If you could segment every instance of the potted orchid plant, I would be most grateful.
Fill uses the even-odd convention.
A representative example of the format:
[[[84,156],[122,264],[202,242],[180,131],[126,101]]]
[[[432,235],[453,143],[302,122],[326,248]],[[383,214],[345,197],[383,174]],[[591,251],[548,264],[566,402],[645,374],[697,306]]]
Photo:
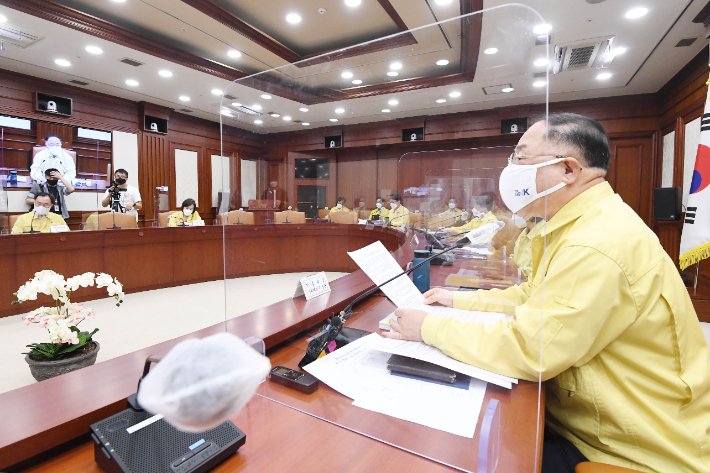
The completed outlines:
[[[31,349],[24,356],[34,378],[39,381],[94,364],[100,347],[92,338],[98,329],[91,332],[81,331],[78,327],[82,321],[94,319],[95,311],[78,303],[72,303],[70,299],[72,293],[82,287],[95,286],[99,288],[106,287],[108,294],[116,299],[116,305],[120,306],[124,298],[123,288],[116,278],[101,272],[97,277],[94,273],[88,272],[65,280],[62,275],[50,270],[36,272],[34,277],[19,288],[15,295],[18,299],[11,304],[19,304],[31,300],[36,300],[39,294],[49,295],[55,301],[52,307],[41,307],[32,311],[22,318],[26,325],[35,324],[40,328],[47,329],[49,342],[31,344],[26,346]]]

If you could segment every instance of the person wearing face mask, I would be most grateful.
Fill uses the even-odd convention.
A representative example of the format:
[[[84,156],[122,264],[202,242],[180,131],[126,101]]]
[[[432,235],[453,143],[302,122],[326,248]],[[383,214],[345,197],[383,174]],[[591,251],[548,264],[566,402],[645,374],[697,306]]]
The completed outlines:
[[[50,232],[52,226],[67,225],[64,219],[58,214],[50,212],[54,204],[52,197],[48,193],[40,191],[35,196],[33,210],[19,216],[12,229],[12,234],[19,234],[37,232],[42,233],[46,233]]]
[[[454,196],[448,199],[448,208],[442,213],[446,217],[452,217],[457,220],[461,218],[463,212],[462,209],[457,208],[457,200]]]
[[[196,203],[194,199],[189,198],[182,202],[182,211],[179,211],[172,214],[168,224],[169,227],[186,226],[191,226],[196,221],[202,220],[199,214],[196,210]]]
[[[513,321],[500,321],[494,326],[461,322],[430,315],[426,311],[396,310],[397,321],[390,324],[394,331],[383,335],[391,338],[422,341],[463,362],[507,376],[545,383],[546,428],[542,456],[542,472],[574,472],[576,464],[589,460],[648,472],[710,472],[710,353],[690,297],[676,267],[650,228],[613,190],[605,178],[611,157],[607,136],[598,121],[576,114],[560,113],[532,125],[521,138],[507,168],[501,173],[499,189],[504,204],[518,216],[543,216],[547,222],[532,242],[533,270],[526,282],[501,291],[453,292],[437,288],[425,293],[425,301],[462,309],[504,312],[514,316]]]
[[[335,207],[331,208],[330,213],[341,212],[348,212],[351,210],[346,207],[345,206],[346,201],[345,197],[342,197],[342,196],[337,199]]]
[[[492,200],[489,196],[478,196],[471,199],[472,209],[471,213],[472,217],[471,220],[462,226],[447,228],[447,232],[456,234],[469,232],[480,227],[485,224],[497,222],[497,219],[492,212],[493,205]]]
[[[34,183],[27,195],[26,202],[29,206],[34,206],[36,195],[40,192],[45,192],[52,196],[54,203],[51,212],[61,215],[65,220],[69,218],[68,210],[65,201],[65,196],[73,193],[75,189],[69,180],[64,177],[57,169],[52,168],[45,170],[45,183]]]
[[[48,135],[45,139],[46,149],[39,152],[35,155],[30,170],[30,175],[33,180],[38,183],[44,181],[46,169],[56,169],[57,171],[69,181],[76,179],[76,168],[72,157],[61,148],[62,143],[60,138],[55,135]]]
[[[410,218],[409,215],[409,210],[401,204],[401,196],[395,193],[390,195],[390,209],[388,217],[389,219],[389,226],[399,229],[404,229],[409,227]]]
[[[526,278],[528,278],[532,272],[532,241],[542,230],[545,224],[545,220],[537,216],[527,220],[514,214],[513,219],[516,226],[523,229],[516,240],[513,252],[510,257]]]
[[[262,200],[267,201],[267,206],[271,208],[282,210],[286,208],[286,194],[284,190],[278,187],[278,181],[274,179],[270,181],[269,186],[262,194]]]
[[[115,185],[108,188],[105,193],[102,202],[102,207],[108,207],[111,203],[111,198],[114,187],[120,192],[120,199],[113,205],[122,213],[133,214],[138,221],[138,210],[142,209],[142,199],[139,191],[136,187],[132,186],[127,183],[128,173],[125,169],[117,169],[114,174],[114,179]]]
[[[389,214],[389,210],[384,207],[384,199],[380,197],[377,197],[376,202],[376,208],[369,214],[368,220],[380,220],[380,219],[384,220]]]

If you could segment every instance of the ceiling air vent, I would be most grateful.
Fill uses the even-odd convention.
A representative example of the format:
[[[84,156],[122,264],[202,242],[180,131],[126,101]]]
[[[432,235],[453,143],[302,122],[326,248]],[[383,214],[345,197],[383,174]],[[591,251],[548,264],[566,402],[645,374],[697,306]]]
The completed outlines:
[[[44,38],[43,36],[23,30],[10,25],[4,24],[0,28],[0,41],[18,46],[22,48],[26,48],[31,45]]]
[[[185,113],[193,113],[193,111],[189,109],[179,109],[178,111]]]
[[[86,86],[90,84],[87,82],[82,81],[74,79],[69,81],[70,83],[81,86]]]
[[[227,94],[226,93],[223,97],[229,100],[236,100],[237,98],[237,97]]]
[[[508,83],[506,84],[502,84],[490,86],[483,87],[483,90],[486,95],[490,95],[506,93],[507,92],[503,92],[504,89],[513,89],[512,84]]]
[[[533,74],[533,78],[546,78],[547,76],[547,72],[538,72]]]
[[[691,37],[689,38],[683,38],[678,41],[675,45],[675,47],[679,48],[680,47],[686,47],[690,46],[695,43],[695,41],[699,38],[695,37]]]
[[[596,67],[605,67],[609,64],[604,62],[604,57],[612,57],[607,55],[611,49],[611,44],[614,38],[612,35],[611,37],[596,38],[576,42],[565,45],[556,45],[554,50],[553,65],[552,73],[555,74],[566,71],[581,70]]]
[[[121,62],[134,67],[138,67],[144,65],[142,62],[126,57],[118,60]]]
[[[242,106],[236,107],[234,108],[238,111],[249,115],[261,116],[263,114],[261,113],[253,110],[249,108],[242,105]]]

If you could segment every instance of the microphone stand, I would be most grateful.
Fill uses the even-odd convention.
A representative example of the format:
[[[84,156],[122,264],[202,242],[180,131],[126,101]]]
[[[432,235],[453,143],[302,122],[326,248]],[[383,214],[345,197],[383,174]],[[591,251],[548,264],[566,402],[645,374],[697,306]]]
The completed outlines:
[[[33,210],[33,217],[31,220],[31,228],[29,232],[24,232],[22,233],[28,234],[41,233],[41,232],[33,230],[33,224],[34,216],[36,216],[36,214]]]
[[[237,225],[242,225],[244,224],[240,223],[240,218],[242,211],[240,208],[238,211],[238,221],[234,224]]]
[[[353,314],[352,310],[356,303],[380,289],[383,286],[402,276],[407,275],[422,266],[436,258],[455,249],[462,248],[470,242],[466,239],[462,239],[455,245],[448,248],[441,252],[431,256],[420,263],[377,286],[369,290],[357,297],[344,309],[338,315],[334,314],[327,322],[327,326],[311,339],[307,347],[306,354],[299,363],[299,368],[302,368],[317,359],[330,342],[334,341],[341,331],[346,320]]]
[[[283,223],[288,224],[289,224],[288,217],[291,209],[289,206],[286,217],[285,218],[285,222]]]

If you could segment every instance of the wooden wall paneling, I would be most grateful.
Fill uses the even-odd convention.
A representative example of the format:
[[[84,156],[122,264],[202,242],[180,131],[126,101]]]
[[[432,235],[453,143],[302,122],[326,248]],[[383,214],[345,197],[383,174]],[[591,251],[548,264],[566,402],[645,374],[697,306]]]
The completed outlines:
[[[607,178],[615,192],[621,196],[625,203],[634,209],[649,226],[651,225],[652,213],[651,203],[652,199],[653,165],[652,153],[653,149],[653,137],[646,138],[612,139],[610,143],[612,150],[612,161],[608,171]]]
[[[21,175],[28,175],[32,160],[32,149],[36,144],[36,130],[24,130],[12,128],[1,128],[0,133],[2,140],[0,146],[2,149],[0,168],[10,170],[16,170]]]
[[[174,202],[175,197],[174,186],[170,187],[171,184],[170,179],[171,178],[168,141],[164,136],[160,136],[147,133],[139,133],[139,139],[142,144],[139,156],[140,182],[140,191],[143,202],[143,209],[142,214],[145,222],[151,222],[155,220],[155,210],[153,200],[153,193],[155,188],[159,186],[169,186],[169,201]]]
[[[356,150],[344,149],[337,153],[338,178],[336,186],[337,190],[337,195],[346,197],[347,201],[347,206],[353,210],[356,206],[354,199],[361,198],[365,200],[365,205],[367,209],[374,209],[377,192],[377,154],[375,149]]]
[[[62,142],[62,148],[71,149],[74,135],[73,128],[70,126],[54,123],[39,121],[36,123],[37,135],[37,140],[38,146],[45,146],[45,138],[50,134],[59,136]]]
[[[706,83],[710,72],[710,65],[708,65],[708,46],[700,52],[669,81],[658,93],[660,105],[661,126],[665,127],[670,123],[674,122],[677,117],[684,114],[686,109],[698,103],[703,103],[707,89]]]
[[[84,138],[74,137],[73,148],[77,155],[77,177],[91,179],[97,174],[103,179],[106,179],[108,165],[112,163],[112,147],[111,142]]]
[[[377,186],[376,191],[377,195],[386,199],[387,195],[384,195],[383,190],[387,190],[396,191],[398,183],[397,181],[398,169],[398,160],[393,158],[381,158],[378,149],[377,156]]]

